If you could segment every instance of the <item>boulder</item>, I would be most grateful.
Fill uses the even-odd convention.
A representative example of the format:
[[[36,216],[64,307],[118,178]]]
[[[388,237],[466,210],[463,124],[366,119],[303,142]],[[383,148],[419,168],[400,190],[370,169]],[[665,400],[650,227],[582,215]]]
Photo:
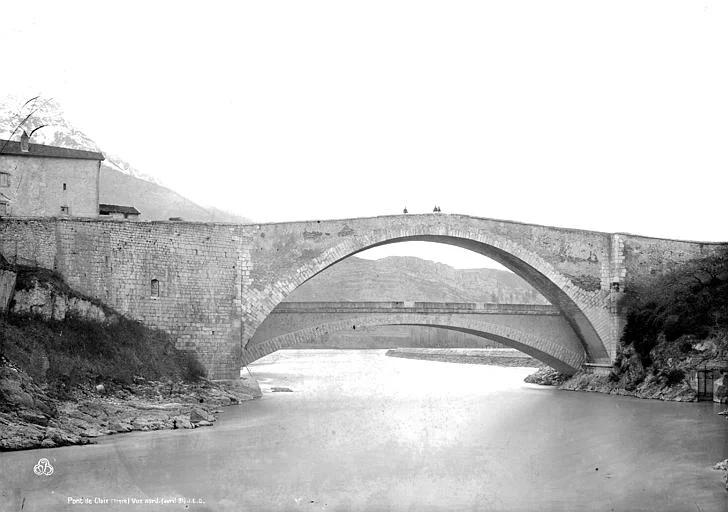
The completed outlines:
[[[5,409],[14,410],[21,408],[32,410],[36,409],[48,416],[54,417],[58,414],[53,402],[33,381],[31,377],[24,372],[11,366],[2,366],[0,369],[0,410],[3,409],[2,404],[6,405]]]
[[[723,373],[720,378],[714,380],[713,387],[713,401],[719,403],[728,403],[728,374]]]
[[[569,376],[565,375],[550,367],[543,367],[533,374],[528,376],[523,380],[528,383],[551,386],[559,385],[568,380]]]
[[[728,489],[728,459],[719,462],[714,465],[712,469],[722,471],[724,472],[723,477],[724,483],[725,481],[725,487],[727,491]]]
[[[181,415],[172,418],[173,428],[178,429],[191,429],[196,427],[193,425],[189,418]]]
[[[16,290],[13,297],[13,306],[12,311],[17,314],[31,314],[38,315],[45,320],[54,320],[61,321],[70,316],[101,323],[114,323],[119,320],[115,314],[107,315],[101,307],[82,297],[67,295],[66,291],[59,289],[52,283],[41,282],[35,277],[31,288],[20,290]]]
[[[29,423],[32,423],[37,425],[46,426],[48,425],[48,417],[42,414],[33,411],[25,410],[21,410],[17,413],[19,418]]]
[[[40,427],[33,425],[24,424],[20,425],[14,424],[0,429],[0,450],[16,450],[33,448],[41,446],[42,440],[45,436]]]
[[[78,410],[85,414],[94,418],[103,418],[107,416],[107,412],[103,405],[98,403],[92,402],[86,402],[81,404],[78,408]]]
[[[215,421],[215,417],[210,413],[204,409],[196,407],[190,411],[189,417],[189,421],[194,424],[198,424],[203,421],[211,422]]]
[[[5,366],[0,368],[0,402],[4,402],[12,405],[29,408],[33,408],[34,402],[32,395],[27,390],[23,389],[20,372],[10,367]]]
[[[108,426],[110,430],[116,433],[131,432],[133,428],[131,424],[126,422],[116,421],[111,421]]]

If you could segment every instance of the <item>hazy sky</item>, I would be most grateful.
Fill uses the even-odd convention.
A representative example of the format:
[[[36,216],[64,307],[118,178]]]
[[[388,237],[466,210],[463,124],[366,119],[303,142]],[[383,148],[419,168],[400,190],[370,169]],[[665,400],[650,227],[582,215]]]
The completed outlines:
[[[199,203],[222,207],[260,222],[358,216],[428,211],[437,203],[444,211],[554,225],[689,239],[728,240],[726,190],[728,167],[728,2],[696,1],[440,1],[296,1],[252,2],[4,2],[0,43],[5,51],[0,92],[31,96],[38,93],[58,99],[72,122],[109,150]]]

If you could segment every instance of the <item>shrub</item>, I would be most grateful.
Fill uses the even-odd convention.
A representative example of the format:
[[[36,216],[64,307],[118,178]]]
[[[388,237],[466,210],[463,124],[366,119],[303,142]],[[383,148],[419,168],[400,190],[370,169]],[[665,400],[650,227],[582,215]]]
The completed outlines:
[[[137,375],[149,380],[182,378],[189,381],[198,380],[206,375],[206,371],[193,352],[177,350],[170,336],[165,332],[145,327],[141,323],[123,317],[98,301],[81,295],[70,289],[57,272],[38,268],[18,267],[17,289],[31,288],[37,284],[52,287],[56,292],[89,300],[118,320],[104,324],[68,316],[62,321],[44,321],[39,317],[8,314],[0,316],[0,355],[4,355],[26,370],[40,384],[47,383],[50,390],[65,396],[73,387],[107,381],[130,385]]]
[[[660,336],[664,336],[665,343],[672,342],[685,335],[691,335],[701,338],[706,337],[712,329],[728,329],[728,253],[724,251],[720,254],[691,261],[660,276],[629,284],[620,304],[620,308],[627,320],[622,339],[623,344],[632,345],[644,364],[648,366],[652,362],[650,353],[660,342]]]
[[[671,368],[665,372],[665,377],[668,385],[673,386],[682,382],[685,378],[685,374],[683,370],[678,368]]]
[[[681,353],[686,354],[688,354],[692,351],[693,347],[691,341],[688,339],[682,341],[680,345],[680,349]]]
[[[115,324],[103,324],[71,318],[61,321],[44,321],[36,317],[8,315],[0,319],[0,337],[3,341],[4,354],[24,369],[40,384],[47,383],[51,391],[63,397],[74,386],[95,384],[102,381],[132,384],[134,376],[141,376],[148,380],[167,378],[174,379],[197,380],[207,374],[194,353],[176,350],[170,336],[163,332],[147,328],[139,323],[122,317]]]
[[[181,364],[182,372],[181,376],[183,380],[190,382],[198,381],[201,378],[206,377],[207,373],[205,368],[200,362],[194,352],[188,351],[180,351],[178,356]]]

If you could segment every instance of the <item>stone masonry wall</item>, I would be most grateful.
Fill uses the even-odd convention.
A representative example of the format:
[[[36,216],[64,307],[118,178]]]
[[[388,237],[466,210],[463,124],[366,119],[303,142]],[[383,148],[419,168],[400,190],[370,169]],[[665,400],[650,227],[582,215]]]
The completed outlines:
[[[728,249],[728,243],[695,242],[653,238],[634,235],[616,235],[622,239],[624,247],[623,252],[624,264],[623,273],[628,287],[630,279],[636,279],[641,277],[662,274],[690,260],[716,254],[719,251]]]
[[[0,223],[0,249],[8,261],[40,266],[57,270],[72,288],[86,295],[99,299],[118,311],[147,325],[168,331],[177,339],[177,347],[196,351],[213,377],[233,377],[238,375],[240,349],[241,269],[246,263],[242,249],[245,243],[244,227],[229,225],[161,222],[143,223],[116,221],[45,219],[3,219]],[[151,281],[159,280],[159,295],[152,296]]]

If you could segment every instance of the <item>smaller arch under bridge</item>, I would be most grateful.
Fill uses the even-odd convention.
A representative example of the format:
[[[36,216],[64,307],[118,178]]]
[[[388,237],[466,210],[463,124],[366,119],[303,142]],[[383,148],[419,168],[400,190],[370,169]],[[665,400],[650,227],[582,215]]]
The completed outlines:
[[[324,335],[365,327],[391,325],[425,326],[463,332],[494,341],[528,354],[562,372],[572,374],[586,362],[587,356],[579,339],[568,321],[557,307],[542,305],[522,305],[478,303],[386,302],[282,302],[277,306],[256,331],[244,354],[245,365],[278,350],[314,342]]]

